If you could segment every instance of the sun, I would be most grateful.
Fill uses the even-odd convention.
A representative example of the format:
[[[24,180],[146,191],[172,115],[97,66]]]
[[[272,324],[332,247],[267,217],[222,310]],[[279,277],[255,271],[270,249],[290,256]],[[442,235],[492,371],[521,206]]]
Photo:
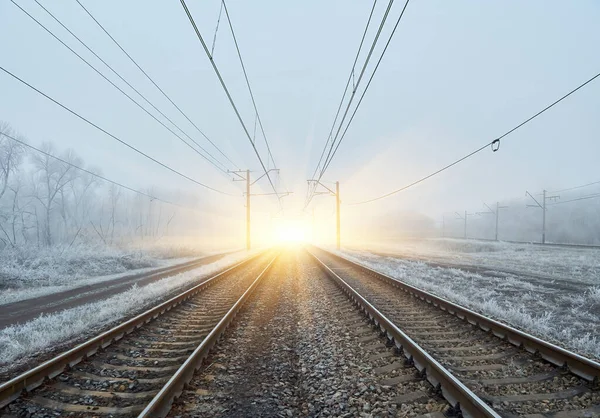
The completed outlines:
[[[306,224],[301,220],[280,219],[274,227],[274,238],[277,242],[282,243],[298,243],[306,241]]]

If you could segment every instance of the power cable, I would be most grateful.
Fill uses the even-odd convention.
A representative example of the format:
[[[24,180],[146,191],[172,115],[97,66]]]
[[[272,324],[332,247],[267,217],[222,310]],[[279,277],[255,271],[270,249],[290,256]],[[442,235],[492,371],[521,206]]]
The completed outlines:
[[[355,58],[339,104],[326,142],[321,153],[319,160],[311,177],[311,178],[315,178],[316,174],[320,167],[324,156],[330,141],[345,98],[351,81],[353,80],[355,68],[367,33],[378,0],[374,0],[367,22],[365,26]],[[315,181],[312,191],[310,190],[311,186],[307,187],[308,192],[305,201],[304,210],[309,205],[317,185]],[[355,85],[353,81],[353,89],[354,91]]]
[[[227,170],[224,168],[220,167],[206,156],[196,149],[168,126],[145,108],[138,102],[118,86],[78,53],[69,46],[45,26],[13,0],[11,0],[12,3],[54,38],[93,70],[116,89],[157,122],[203,158],[216,168],[226,174]],[[201,146],[200,148],[207,152]]]
[[[247,137],[250,142],[261,165],[265,174],[273,190],[277,195],[277,191],[266,167],[257,149],[239,112],[225,83],[201,34],[184,0],[179,0],[197,36],[201,43],[204,50],[207,55],[218,78],[226,94]],[[278,198],[280,205],[282,201]]]
[[[320,158],[311,178],[314,178],[320,166],[326,150],[333,133],[334,128],[338,118],[349,86],[354,74],[356,64],[358,60],[370,23],[372,19],[373,13],[377,3],[377,0],[374,0],[360,43],[353,63],[352,68],[350,73],[341,99],[336,112],[330,131],[328,138],[321,154]],[[355,87],[353,83],[353,89]]]
[[[597,182],[593,182],[578,186],[568,188],[560,190],[549,192],[552,193],[559,193],[574,190],[586,187],[593,185],[600,184],[600,181],[595,181]]]
[[[0,65],[0,70],[7,74],[44,97],[62,108],[83,121],[134,151],[139,154],[168,170],[200,186],[224,195],[237,196],[237,195],[225,192],[212,187],[198,181],[178,171],[145,153],[97,125],[73,110],[59,102],[35,87],[17,76],[8,70],[1,66]]]
[[[590,195],[563,201],[561,201],[547,204],[547,206],[553,206],[555,205],[568,203],[576,201],[585,200],[589,199],[596,198],[600,197],[600,193],[596,194]]]
[[[492,148],[495,146],[499,147],[500,140],[507,136],[534,119],[582,88],[593,81],[600,76],[600,72],[577,87],[561,97],[543,109],[492,141],[475,150],[461,158],[426,176],[418,180],[403,187],[375,198],[348,204],[349,205],[358,205],[373,202],[390,196],[405,190],[434,176],[472,156],[480,152],[489,146],[495,151],[499,148]]]
[[[258,111],[253,92],[250,85],[249,79],[247,73],[241,54],[236,35],[235,34],[228,10],[224,0],[222,0],[222,4],[224,8],[229,27],[231,31],[234,42],[239,60],[243,71],[244,76],[251,98],[258,122],[267,148],[268,154],[275,168],[278,168],[273,157],[264,129],[260,115]]]
[[[398,26],[403,16],[409,1],[407,0],[405,3],[401,13],[391,33],[379,59],[361,96],[358,103],[354,110],[344,131],[337,144],[333,153],[330,158],[326,163],[324,167],[323,172],[325,172],[330,164],[346,134],[359,108],[374,77],[395,33]]]
[[[230,163],[235,167],[239,168],[194,122],[182,110],[165,92],[132,57],[121,45],[104,27],[79,0],[75,0],[79,5],[96,24],[112,41],[127,57],[158,90],[199,133]]]
[[[47,156],[76,169],[98,178],[102,180],[140,195],[150,198],[151,200],[155,200],[184,209],[194,210],[196,211],[199,209],[184,206],[149,194],[145,192],[135,189],[107,178],[99,174],[74,164],[54,155],[44,151],[38,148],[16,138],[10,135],[0,131],[0,136],[4,136],[16,142],[37,152]]]
[[[348,103],[330,147],[327,155],[325,161],[328,161],[332,152],[335,143],[337,139],[354,98],[359,85],[363,77],[371,57],[376,46],[394,1],[395,0],[390,0],[375,37],[372,42],[369,52],[366,58],[355,86],[354,87]],[[318,178],[319,180],[323,177],[325,170],[322,168]]]

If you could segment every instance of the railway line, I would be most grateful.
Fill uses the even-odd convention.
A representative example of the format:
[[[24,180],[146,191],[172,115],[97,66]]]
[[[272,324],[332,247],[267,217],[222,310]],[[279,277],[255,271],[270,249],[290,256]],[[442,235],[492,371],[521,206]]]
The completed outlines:
[[[61,415],[78,416],[145,416],[150,417],[166,414],[174,397],[225,330],[250,294],[266,274],[277,255],[271,251],[243,261],[169,300],[1,385],[0,392],[0,416],[16,416],[40,417]]]
[[[381,326],[384,333],[396,347],[400,347],[410,363],[415,363],[414,353],[403,345],[410,339],[454,376],[478,398],[491,407],[498,416],[557,417],[577,417],[600,416],[600,364],[495,321],[333,254],[314,248],[310,251],[324,270],[378,323],[375,312],[386,316],[388,323]],[[428,359],[420,359],[419,368],[428,374],[433,365]],[[457,382],[448,381],[448,389],[453,390],[451,385]],[[444,390],[443,382],[438,388]]]
[[[13,379],[0,386],[0,416],[19,417],[82,416],[176,416],[359,416],[488,417],[568,418],[600,416],[600,364],[321,249],[312,246],[304,249],[270,250],[239,263],[187,291]]]

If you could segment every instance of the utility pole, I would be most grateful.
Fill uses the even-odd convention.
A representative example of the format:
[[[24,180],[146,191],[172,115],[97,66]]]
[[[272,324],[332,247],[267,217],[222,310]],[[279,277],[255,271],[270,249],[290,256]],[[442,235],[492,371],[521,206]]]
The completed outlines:
[[[228,170],[229,173],[234,175],[233,181],[246,181],[246,249],[250,251],[251,247],[251,196],[266,195],[275,195],[279,198],[291,194],[291,192],[279,193],[273,193],[251,194],[251,186],[253,185],[265,176],[271,171],[275,171],[279,172],[279,169],[270,169],[260,176],[253,182],[251,183],[250,170],[238,170],[232,171]],[[245,177],[242,175],[245,171]]]
[[[496,204],[496,209],[495,211],[489,206],[484,202],[484,206],[489,210],[486,212],[477,212],[478,215],[490,214],[494,214],[495,216],[495,241],[498,241],[499,217],[499,209],[506,208],[508,208],[508,206],[500,206],[498,201]]]
[[[340,218],[340,200],[339,181],[336,181],[336,246],[339,251],[340,249],[340,223],[341,225]]]
[[[327,190],[322,192],[314,192],[313,195],[328,194],[336,197],[336,248],[339,250],[341,247],[341,229],[340,208],[341,204],[339,188],[339,181],[334,184],[336,185],[335,192],[318,180],[314,180],[310,179],[312,180],[307,180],[308,183],[314,182]]]
[[[247,250],[251,249],[251,229],[250,206],[250,170],[246,170],[246,246]]]
[[[527,205],[527,207],[537,207],[541,208],[543,213],[542,220],[542,239],[541,243],[545,245],[546,239],[546,204],[548,199],[552,199],[552,200],[561,198],[557,195],[553,196],[547,196],[547,191],[543,189],[543,201],[542,199],[543,204],[541,204],[526,190],[526,196],[528,195],[537,205]]]
[[[475,214],[471,213],[468,213],[465,209],[464,214],[464,218],[460,213],[456,212],[455,212],[457,216],[457,219],[463,219],[464,221],[464,229],[463,238],[466,239],[467,239],[467,220],[468,216],[471,216]]]

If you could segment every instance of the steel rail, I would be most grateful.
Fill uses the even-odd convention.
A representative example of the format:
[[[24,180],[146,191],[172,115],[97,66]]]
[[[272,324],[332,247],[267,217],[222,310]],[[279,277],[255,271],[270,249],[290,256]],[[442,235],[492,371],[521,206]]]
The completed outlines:
[[[456,416],[474,417],[475,418],[486,417],[501,418],[494,410],[468,388],[391,321],[362,296],[313,253],[309,250],[309,254],[314,258],[319,266],[341,289],[369,318],[396,347],[396,352],[404,356],[408,364],[414,365],[419,371],[441,394],[451,405]]]
[[[539,357],[592,383],[594,387],[600,384],[600,363],[541,339],[537,337],[490,318],[413,286],[345,258],[341,256],[319,248],[334,258],[351,265],[368,275],[388,283],[418,298],[492,334]]]
[[[280,254],[276,254],[270,262],[237,301],[188,358],[138,416],[138,418],[144,418],[165,417],[170,411],[173,401],[179,397],[187,384],[191,381],[196,370],[200,368],[211,350],[229,326],[245,302],[258,285],[267,272],[272,266]]]
[[[260,252],[222,271],[199,284],[160,304],[78,345],[0,385],[0,408],[4,407],[19,397],[23,390],[30,391],[38,387],[48,379],[52,379],[61,373],[93,355],[99,350],[103,349],[118,341],[135,330],[204,290],[215,283],[221,278],[257,259],[264,252]]]

